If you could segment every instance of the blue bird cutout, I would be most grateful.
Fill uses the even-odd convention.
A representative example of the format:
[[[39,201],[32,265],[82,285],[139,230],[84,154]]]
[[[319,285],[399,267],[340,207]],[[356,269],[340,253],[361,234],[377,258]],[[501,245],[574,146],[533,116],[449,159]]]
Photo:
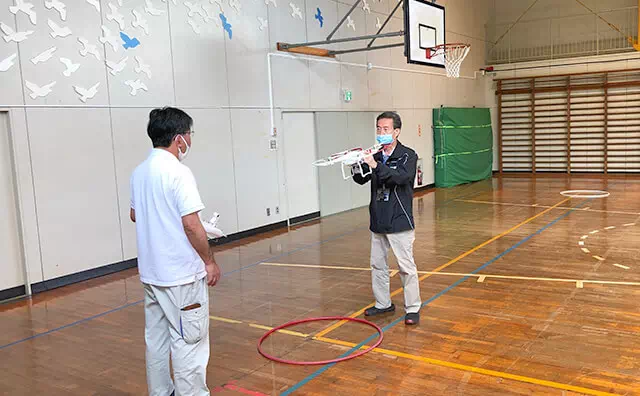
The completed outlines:
[[[319,21],[321,29],[323,26],[323,19],[324,19],[321,12],[320,8],[317,8],[317,12],[315,16],[315,20],[316,19]]]
[[[228,22],[226,16],[222,13],[220,13],[219,16],[223,24],[223,26],[224,30],[228,33],[229,39],[232,39],[232,25],[229,23]]]
[[[140,45],[140,41],[136,38],[131,39],[128,35],[122,32],[120,32],[120,36],[124,43],[123,45],[124,49],[135,48],[139,45]]]

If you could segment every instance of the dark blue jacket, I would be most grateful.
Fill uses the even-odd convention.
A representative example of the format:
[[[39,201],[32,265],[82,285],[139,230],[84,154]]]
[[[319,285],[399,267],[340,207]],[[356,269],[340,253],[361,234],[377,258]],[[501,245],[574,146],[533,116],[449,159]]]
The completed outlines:
[[[369,207],[370,215],[370,230],[375,233],[384,234],[401,232],[414,229],[414,222],[412,210],[414,181],[416,173],[417,155],[412,149],[403,145],[398,141],[392,154],[384,165],[382,152],[375,154],[373,158],[377,161],[377,166],[370,175],[364,177],[360,174],[354,174],[353,178],[355,182],[361,185],[371,181],[371,199]],[[368,165],[362,164],[364,173],[368,173],[370,169]]]

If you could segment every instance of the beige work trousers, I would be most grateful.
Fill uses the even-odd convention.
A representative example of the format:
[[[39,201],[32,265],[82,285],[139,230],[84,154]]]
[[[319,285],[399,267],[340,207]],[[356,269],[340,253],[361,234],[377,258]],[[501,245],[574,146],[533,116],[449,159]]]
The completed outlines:
[[[410,230],[402,232],[387,234],[380,234],[372,233],[371,244],[371,253],[370,262],[372,270],[372,286],[373,292],[376,302],[375,307],[381,309],[387,308],[391,305],[390,288],[390,276],[388,262],[388,254],[389,248],[391,248],[398,262],[400,275],[404,290],[405,313],[415,313],[419,312],[421,305],[421,300],[416,266],[413,256],[413,244],[415,240],[415,234],[414,230]]]
[[[206,374],[210,351],[209,338],[209,296],[205,277],[192,283],[173,287],[162,287],[144,284],[145,296],[144,302],[145,320],[146,365],[149,396],[170,396],[175,389],[175,396],[210,396],[206,383]],[[201,304],[199,308],[186,310],[182,309],[194,304]],[[173,368],[173,382],[170,373],[170,357]]]

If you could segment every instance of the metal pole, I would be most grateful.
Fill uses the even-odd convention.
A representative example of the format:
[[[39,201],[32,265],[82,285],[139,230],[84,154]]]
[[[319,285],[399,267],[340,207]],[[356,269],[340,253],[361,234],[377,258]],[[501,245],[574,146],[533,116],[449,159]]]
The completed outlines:
[[[347,50],[331,51],[328,52],[332,55],[337,55],[349,53],[368,51],[375,50],[384,49],[403,46],[406,44],[402,43],[397,43],[395,44],[391,44],[373,47],[367,47]]]
[[[329,35],[326,40],[330,40],[347,18],[359,4],[361,0],[356,0],[352,7],[349,11],[342,19],[334,29]]]
[[[345,42],[363,40],[378,37],[394,37],[404,35],[404,31],[400,31],[396,32],[385,33],[380,35],[371,35],[361,36],[346,38],[331,40],[293,44],[289,44],[283,43],[279,45],[283,50],[299,47],[310,46],[327,44],[331,44]]]
[[[399,1],[393,11],[390,13],[385,21],[379,29],[377,33],[378,35],[382,31],[392,17],[395,13],[398,8],[403,4],[403,1]],[[377,37],[372,39],[368,46],[369,48],[373,44]]]

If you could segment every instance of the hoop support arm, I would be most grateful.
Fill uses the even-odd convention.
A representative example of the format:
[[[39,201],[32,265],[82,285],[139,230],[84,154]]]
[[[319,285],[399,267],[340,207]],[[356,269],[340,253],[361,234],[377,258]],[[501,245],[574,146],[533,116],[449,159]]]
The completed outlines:
[[[389,14],[384,22],[375,35],[379,35],[392,17],[395,13],[398,8],[403,4],[403,1],[398,1],[393,11]],[[370,47],[372,46],[374,42],[378,37],[374,37],[369,43],[366,47]]]
[[[354,37],[320,41],[299,43],[292,44],[279,42],[277,45],[278,50],[282,51],[286,51],[293,52],[292,49],[298,47],[308,47],[318,45],[323,45],[355,41],[364,40],[374,38],[393,37],[400,36],[404,35],[404,31],[397,31],[388,33],[371,35],[359,36]]]
[[[352,7],[333,30],[327,37],[328,42],[329,41],[348,17],[358,5],[361,1],[362,0],[356,0]]]
[[[342,54],[358,52],[377,50],[390,48],[403,46],[406,44],[402,43],[398,43],[394,44],[391,44],[372,47],[366,47],[354,49],[347,50],[333,51],[328,51],[329,55],[329,56],[333,56]]]

